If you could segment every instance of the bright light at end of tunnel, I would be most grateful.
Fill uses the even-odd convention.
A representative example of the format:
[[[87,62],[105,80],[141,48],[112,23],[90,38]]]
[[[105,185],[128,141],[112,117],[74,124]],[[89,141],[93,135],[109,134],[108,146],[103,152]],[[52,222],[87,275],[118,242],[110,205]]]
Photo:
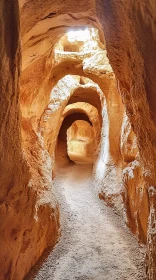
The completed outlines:
[[[68,37],[68,41],[70,42],[79,41],[87,41],[89,40],[91,36],[90,31],[94,32],[93,31],[93,28],[88,29],[87,27],[85,30],[80,30],[70,31],[67,33]]]

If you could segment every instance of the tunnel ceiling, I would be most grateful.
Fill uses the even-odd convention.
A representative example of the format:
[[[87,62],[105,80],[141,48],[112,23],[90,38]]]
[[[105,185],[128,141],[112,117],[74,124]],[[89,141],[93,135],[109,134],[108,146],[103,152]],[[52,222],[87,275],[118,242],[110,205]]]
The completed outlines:
[[[94,90],[90,88],[79,88],[75,90],[73,94],[70,98],[68,102],[68,104],[70,104],[78,102],[86,102],[92,105],[98,109],[100,115],[101,111],[101,103],[99,94]]]

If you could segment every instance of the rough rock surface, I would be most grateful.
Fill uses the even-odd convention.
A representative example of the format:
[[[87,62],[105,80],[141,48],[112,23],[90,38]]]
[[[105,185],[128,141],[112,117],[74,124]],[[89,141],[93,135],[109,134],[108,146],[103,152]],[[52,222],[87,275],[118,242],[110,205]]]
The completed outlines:
[[[126,222],[131,229],[133,233],[137,235],[140,242],[147,243],[147,231],[149,212],[149,205],[147,189],[147,185],[146,181],[144,177],[144,171],[141,162],[137,144],[136,140],[136,136],[129,121],[129,119],[125,114],[123,121],[121,135],[121,152],[123,160],[122,165],[122,177],[123,191],[122,193],[124,201]]]
[[[156,249],[156,229],[155,225],[156,215],[155,205],[156,171],[156,106],[155,92],[156,82],[154,76],[156,69],[155,51],[156,39],[156,3],[154,0],[148,1],[145,0],[119,1],[114,0],[108,1],[97,0],[97,12],[103,26],[109,59],[112,67],[119,82],[120,90],[124,104],[135,134],[136,136],[141,159],[144,165],[144,177],[147,183],[147,191],[149,188],[149,197],[151,201],[149,203],[151,207],[150,212],[148,232],[149,232],[148,239],[149,244],[148,251],[148,264],[149,268],[148,273],[148,277],[152,280],[156,279],[156,257],[155,253]]]
[[[19,24],[18,1],[1,1],[0,6],[0,43],[1,47],[0,58],[0,71],[1,75],[0,84],[0,90],[1,94],[0,103],[0,174],[1,181],[0,204],[0,242],[1,246],[0,255],[0,278],[3,280],[21,280],[41,255],[44,249],[50,244],[54,245],[58,236],[59,224],[59,214],[56,200],[53,198],[50,203],[46,197],[46,186],[42,184],[39,194],[40,179],[43,178],[42,174],[37,174],[35,181],[29,168],[29,163],[26,159],[23,149],[21,135],[21,122],[19,102],[19,91],[20,59],[20,41]],[[31,161],[35,158],[34,163],[34,170],[36,166],[35,163],[36,157],[31,156]],[[36,138],[33,133],[28,136],[33,136],[31,141]],[[52,185],[47,185],[50,190]],[[45,168],[42,166],[41,172]],[[48,176],[44,176],[46,181]],[[35,149],[32,151],[35,153]],[[41,194],[43,195],[41,200]]]
[[[20,49],[20,35],[18,1],[1,1],[0,5],[0,31],[1,35],[0,70],[1,74],[0,89],[1,93],[0,132],[0,151],[1,155],[0,172],[1,183],[0,204],[1,223],[0,238],[5,245],[0,252],[1,272],[2,279],[22,279],[25,274],[37,260],[47,246],[51,243],[55,243],[58,234],[59,222],[59,214],[57,202],[53,194],[52,181],[51,175],[54,164],[56,145],[61,123],[61,118],[66,105],[78,102],[86,102],[98,109],[101,129],[101,140],[97,157],[94,167],[94,181],[99,197],[105,200],[108,204],[121,210],[124,206],[126,221],[131,229],[138,237],[139,241],[148,243],[147,265],[149,280],[156,280],[156,194],[156,108],[155,95],[156,81],[155,77],[156,67],[155,53],[156,37],[156,2],[152,0],[134,0],[130,1],[100,0],[78,1],[64,0],[20,0],[21,39],[22,53]],[[85,27],[91,28],[85,31],[86,37],[75,40],[73,32],[64,34],[75,27],[77,29]],[[22,67],[20,101],[19,97],[20,56],[22,56]],[[61,152],[68,148],[60,142]]]

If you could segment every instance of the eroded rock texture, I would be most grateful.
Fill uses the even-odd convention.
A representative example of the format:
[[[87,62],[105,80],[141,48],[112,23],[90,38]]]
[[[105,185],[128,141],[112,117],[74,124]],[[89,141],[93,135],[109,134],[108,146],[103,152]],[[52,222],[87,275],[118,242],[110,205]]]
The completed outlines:
[[[0,116],[1,120],[0,129],[1,137],[0,150],[1,154],[0,175],[1,179],[0,206],[0,218],[1,222],[0,231],[0,241],[1,245],[0,256],[0,271],[1,279],[22,279],[29,270],[35,263],[46,247],[55,243],[58,232],[58,211],[55,199],[48,200],[49,193],[51,193],[51,180],[46,174],[43,181],[43,173],[46,169],[46,166],[42,165],[39,173],[34,174],[29,165],[29,161],[23,153],[21,139],[21,133],[19,101],[19,91],[20,57],[20,43],[19,22],[18,5],[17,1],[1,1],[0,8],[0,24],[1,32],[0,41],[1,47],[0,60],[1,68],[0,66],[1,76],[0,86],[1,94],[1,109]],[[33,168],[37,170],[38,157],[36,154],[33,158],[31,155],[31,165],[33,161]],[[35,143],[35,136],[28,124],[26,129],[30,131],[31,142]],[[38,153],[38,147],[33,147],[33,154]],[[44,161],[47,162],[47,157],[44,157]],[[47,180],[49,185],[46,186]]]
[[[122,183],[123,181],[123,196],[126,212],[125,213],[127,217],[127,221],[126,221],[134,234],[138,235],[138,240],[146,244],[147,236],[147,225],[149,213],[148,191],[147,188],[148,186],[145,180],[143,167],[141,163],[140,156],[136,140],[136,136],[129,121],[128,117],[125,114],[122,126],[121,137],[121,152],[123,160]]]
[[[125,221],[141,243],[148,243],[148,249],[147,256],[148,276],[150,280],[156,280],[156,245],[155,212],[156,202],[155,198],[156,166],[156,124],[155,80],[156,60],[154,59],[156,38],[156,5],[154,0],[150,0],[148,4],[146,0],[131,1],[101,0],[78,1],[70,1],[20,0],[20,19],[17,1],[6,1],[2,0],[0,6],[1,50],[0,54],[1,72],[0,88],[1,92],[1,122],[0,126],[1,140],[0,146],[1,156],[0,174],[1,178],[1,219],[0,238],[5,245],[3,250],[0,250],[1,274],[1,279],[22,279],[39,258],[46,247],[55,244],[59,233],[59,211],[57,202],[53,193],[52,179],[55,175],[55,169],[57,160],[65,164],[69,163],[69,158],[77,163],[71,154],[76,155],[75,146],[81,153],[81,159],[87,157],[94,166],[94,186],[99,197],[104,200],[106,204],[124,212]],[[21,78],[20,73],[21,57],[22,61]],[[19,18],[21,22],[21,31],[19,27]],[[80,35],[80,28],[85,32]],[[19,92],[19,76],[20,78],[20,95]]]
[[[155,176],[156,164],[156,141],[156,128],[155,124],[156,116],[155,87],[155,80],[154,75],[156,68],[155,52],[156,34],[156,5],[155,1],[146,2],[148,1],[120,1],[120,2],[113,0],[111,1],[97,1],[98,6],[103,8],[98,11],[99,17],[101,18],[104,29],[109,59],[120,85],[120,89],[123,101],[128,115],[137,138],[138,147],[140,152],[141,158],[144,164],[144,171],[143,176],[147,184],[147,189],[151,186],[155,191],[156,180]],[[153,195],[148,199],[153,201],[149,204],[151,205],[148,232],[149,232],[148,239],[149,244],[148,257],[149,266],[148,275],[149,279],[156,279],[156,260],[155,253],[156,249],[155,238],[156,234],[155,227],[155,222],[154,197]]]

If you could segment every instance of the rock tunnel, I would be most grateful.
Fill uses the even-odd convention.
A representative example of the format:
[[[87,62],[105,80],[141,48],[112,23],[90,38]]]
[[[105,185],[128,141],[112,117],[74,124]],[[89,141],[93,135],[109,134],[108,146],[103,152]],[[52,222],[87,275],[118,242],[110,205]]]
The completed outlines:
[[[90,280],[141,279],[156,280],[156,129],[156,110],[155,83],[156,61],[155,56],[156,34],[156,4],[154,0],[109,1],[105,0],[62,1],[20,0],[8,1],[0,0],[0,40],[1,46],[0,59],[1,71],[0,88],[1,93],[0,152],[1,156],[0,171],[1,182],[0,199],[0,214],[1,218],[0,233],[0,280],[40,279],[59,280]]]

